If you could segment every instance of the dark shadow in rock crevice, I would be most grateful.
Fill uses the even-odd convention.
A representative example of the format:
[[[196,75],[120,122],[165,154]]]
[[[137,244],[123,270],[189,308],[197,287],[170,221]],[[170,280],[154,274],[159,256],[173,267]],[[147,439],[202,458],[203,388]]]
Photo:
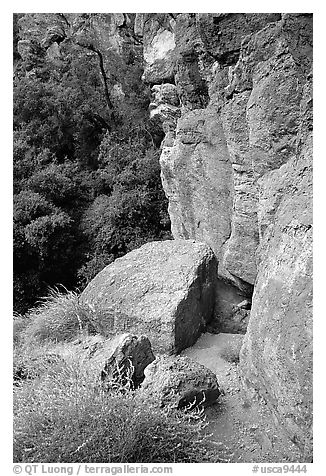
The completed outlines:
[[[246,332],[250,315],[253,286],[251,292],[244,292],[240,290],[234,285],[222,279],[218,279],[216,282],[216,294],[214,318],[211,323],[207,327],[207,332],[216,333],[224,333],[245,334]]]

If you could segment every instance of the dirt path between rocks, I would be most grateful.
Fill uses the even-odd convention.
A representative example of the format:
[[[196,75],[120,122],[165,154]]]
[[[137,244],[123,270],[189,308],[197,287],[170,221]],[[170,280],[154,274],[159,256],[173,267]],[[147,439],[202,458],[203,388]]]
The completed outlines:
[[[220,457],[228,462],[264,463],[271,462],[300,462],[300,454],[297,448],[278,433],[273,422],[273,417],[266,405],[253,401],[248,401],[242,388],[237,364],[228,362],[223,357],[226,349],[240,346],[243,335],[235,334],[212,334],[206,333],[201,336],[194,346],[183,351],[182,355],[186,355],[195,361],[204,365],[213,371],[217,376],[222,392],[217,403],[205,411],[208,422],[209,442],[216,447]]]

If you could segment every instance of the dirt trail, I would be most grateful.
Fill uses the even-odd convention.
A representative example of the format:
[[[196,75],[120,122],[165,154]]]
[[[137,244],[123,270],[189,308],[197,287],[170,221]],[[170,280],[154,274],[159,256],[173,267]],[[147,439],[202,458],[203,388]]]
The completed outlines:
[[[182,354],[187,356],[211,369],[217,376],[222,392],[217,403],[205,411],[209,424],[208,428],[210,444],[214,445],[222,458],[230,462],[300,462],[300,455],[299,450],[280,434],[275,427],[272,415],[264,403],[253,401],[248,401],[242,388],[237,364],[226,361],[223,357],[227,349],[240,347],[243,336],[235,334],[212,334],[206,333],[201,336],[194,346],[185,350]]]

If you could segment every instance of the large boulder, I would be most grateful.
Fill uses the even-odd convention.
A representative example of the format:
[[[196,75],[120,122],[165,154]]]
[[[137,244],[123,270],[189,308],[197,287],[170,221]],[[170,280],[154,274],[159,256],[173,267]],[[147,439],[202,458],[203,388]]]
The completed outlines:
[[[110,339],[106,339],[100,336],[91,337],[88,341],[83,342],[80,346],[83,354],[89,356],[88,364],[92,371],[96,373],[105,387],[109,388],[116,385],[131,384],[136,389],[144,379],[144,369],[155,359],[149,339],[145,336],[138,337],[131,334],[122,334]]]
[[[148,243],[118,259],[100,272],[89,284],[81,295],[81,303],[89,306],[96,317],[101,333],[106,336],[112,336],[121,332],[128,332],[147,335],[152,344],[154,351],[176,353],[193,344],[213,315],[215,280],[217,273],[217,263],[213,253],[207,245],[190,240],[177,240]]]
[[[161,407],[168,405],[180,409],[188,406],[192,408],[198,405],[208,406],[215,403],[220,394],[220,391],[216,376],[211,370],[187,357],[176,356],[162,356],[149,365],[145,371],[145,379],[141,388],[142,393],[151,397]]]

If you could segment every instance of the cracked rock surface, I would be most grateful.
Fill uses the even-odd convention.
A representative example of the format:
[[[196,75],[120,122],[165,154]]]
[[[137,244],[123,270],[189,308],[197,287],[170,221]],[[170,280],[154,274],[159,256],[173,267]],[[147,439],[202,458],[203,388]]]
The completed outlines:
[[[148,243],[118,259],[101,271],[88,285],[81,295],[81,302],[88,305],[92,310],[103,335],[112,336],[118,333],[127,332],[147,335],[155,352],[166,353],[176,353],[193,344],[213,315],[215,284],[217,269],[216,259],[209,246],[189,239]]]
[[[161,156],[162,182],[168,198],[173,237],[193,239],[209,244],[219,263],[216,284],[215,318],[219,323],[221,332],[245,332],[250,314],[248,327],[241,356],[242,381],[249,392],[257,392],[268,404],[273,414],[290,438],[307,457],[311,457],[312,375],[312,132],[312,14],[263,14],[200,14],[182,13],[172,18],[162,16],[158,19],[149,14],[144,32],[144,40],[148,48],[156,46],[165,27],[170,33],[169,51],[146,66],[144,77],[151,85],[167,82],[175,84],[179,99],[180,117],[176,122],[174,132],[163,145]],[[232,309],[244,300],[252,297],[252,306],[243,320],[234,316]]]

